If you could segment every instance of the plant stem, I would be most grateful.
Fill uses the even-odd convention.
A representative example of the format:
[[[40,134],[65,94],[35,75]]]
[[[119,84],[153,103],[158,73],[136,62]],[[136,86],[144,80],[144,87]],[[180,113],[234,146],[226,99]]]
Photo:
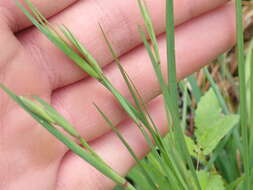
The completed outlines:
[[[244,185],[244,189],[249,190],[250,190],[250,176],[249,155],[249,149],[248,128],[248,120],[247,111],[246,90],[246,85],[245,68],[244,47],[243,27],[242,6],[242,0],[236,0],[236,18],[237,32],[236,37],[237,35],[237,57],[239,68],[240,88],[240,108],[239,106],[240,112],[240,123],[242,135],[243,149],[243,160],[245,175]]]
[[[170,112],[172,116],[174,123],[175,135],[175,139],[177,139],[180,150],[184,159],[188,165],[193,176],[194,182],[196,185],[198,190],[201,190],[200,184],[193,164],[184,138],[184,134],[180,124],[180,120],[179,115],[180,115],[178,105],[178,98],[179,100],[177,85],[177,73],[176,68],[175,37],[175,33],[174,12],[174,1],[172,0],[166,0],[166,29],[167,51],[167,63],[168,81],[169,89],[171,96],[172,106]]]

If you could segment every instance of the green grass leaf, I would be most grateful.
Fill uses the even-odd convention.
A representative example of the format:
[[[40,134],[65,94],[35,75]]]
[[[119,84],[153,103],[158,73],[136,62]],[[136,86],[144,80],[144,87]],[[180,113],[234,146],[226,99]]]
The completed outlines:
[[[31,109],[30,105],[25,102],[23,102],[23,99],[16,95],[10,90],[4,86],[5,85],[0,84],[0,88],[20,106],[29,114],[40,124],[57,139],[67,146],[67,147],[84,160],[86,161],[106,176],[113,180],[116,183],[122,186],[125,186],[125,189],[131,190],[135,190],[135,188],[131,185],[126,182],[126,180],[117,173],[110,167],[88,151],[84,150],[83,148],[60,131],[42,116],[41,118],[40,113],[41,112],[35,113],[33,106]]]
[[[74,62],[84,71],[91,76],[97,79],[100,79],[100,73],[96,72],[99,71],[98,66],[93,64],[95,62],[89,63],[75,51],[80,49],[78,42],[70,32],[64,27],[60,27],[58,32],[57,29],[59,28],[54,28],[41,14],[32,4],[29,0],[25,0],[25,1],[29,8],[29,10],[24,7],[19,1],[15,1],[17,5],[27,17],[44,35],[57,47]],[[73,44],[70,44],[64,39],[63,38],[64,35]],[[78,46],[75,49],[70,45]],[[33,15],[28,11],[30,10],[32,11]]]
[[[246,82],[245,65],[244,44],[244,36],[243,17],[242,4],[242,0],[235,0],[236,12],[236,25],[237,33],[236,31],[237,45],[237,58],[239,74],[240,84],[239,83],[240,95],[240,104],[239,108],[240,114],[240,122],[242,138],[243,149],[243,153],[242,154],[245,176],[244,182],[243,189],[248,190],[252,189],[251,188],[251,183],[250,160],[250,153],[251,151],[249,145],[249,134],[250,134],[248,125],[248,121],[249,117],[247,111],[247,103],[248,103],[246,95]]]

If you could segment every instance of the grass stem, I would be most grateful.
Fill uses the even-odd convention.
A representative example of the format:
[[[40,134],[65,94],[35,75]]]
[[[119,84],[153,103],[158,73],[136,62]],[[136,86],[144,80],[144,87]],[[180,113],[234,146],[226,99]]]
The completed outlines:
[[[240,112],[240,123],[242,136],[243,148],[243,160],[245,176],[244,183],[244,189],[246,190],[250,190],[250,176],[249,155],[249,140],[248,133],[249,135],[248,124],[247,108],[246,91],[246,86],[245,67],[244,46],[244,29],[243,25],[242,8],[242,0],[236,0],[236,22],[237,34],[236,33],[237,40],[237,58],[239,70],[240,86],[240,104],[239,108]]]

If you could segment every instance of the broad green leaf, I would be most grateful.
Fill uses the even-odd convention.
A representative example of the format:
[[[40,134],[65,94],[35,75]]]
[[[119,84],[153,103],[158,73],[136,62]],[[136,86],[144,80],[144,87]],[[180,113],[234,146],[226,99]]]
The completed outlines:
[[[201,162],[205,162],[205,156],[204,156],[202,151],[201,149],[190,137],[186,136],[185,135],[185,139],[190,155],[194,157],[199,161]]]
[[[189,151],[190,155],[196,158],[197,158],[198,154],[198,147],[195,143],[190,137],[186,136],[185,135],[185,140]]]
[[[198,178],[200,182],[201,188],[201,189],[206,190],[225,190],[224,183],[221,176],[217,174],[213,174],[202,170],[202,171],[197,172]]]
[[[195,123],[196,127],[196,131],[195,133],[197,140],[198,145],[203,149],[203,153],[206,155],[210,154],[215,148],[219,142],[239,121],[239,116],[234,114],[226,115],[222,114],[222,109],[214,92],[211,88],[201,99],[198,105],[198,107],[196,111]]]

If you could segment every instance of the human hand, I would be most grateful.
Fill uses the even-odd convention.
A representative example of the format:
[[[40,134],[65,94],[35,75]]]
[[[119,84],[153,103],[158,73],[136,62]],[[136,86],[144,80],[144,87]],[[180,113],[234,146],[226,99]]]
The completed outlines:
[[[146,154],[148,150],[145,140],[139,132],[126,117],[123,111],[111,95],[96,81],[88,77],[74,65],[36,29],[30,26],[29,22],[13,3],[7,0],[1,0],[0,5],[0,44],[2,48],[0,56],[0,81],[20,95],[37,95],[48,101],[70,121],[95,150],[110,166],[123,175],[134,165],[133,159],[117,137],[110,129],[93,106],[94,101],[121,130],[122,134],[140,157]],[[130,96],[117,68],[114,64],[110,64],[113,59],[104,41],[98,25],[100,22],[108,37],[121,59],[123,65],[148,104],[150,112],[163,134],[166,133],[166,119],[163,112],[162,98],[158,96],[160,92],[153,70],[145,49],[142,45],[137,28],[138,24],[143,24],[136,1],[94,0],[79,1],[73,0],[63,1],[57,0],[53,1],[47,0],[41,1],[31,0],[52,23],[63,23],[77,36],[96,58],[103,67],[105,73],[119,91],[126,97]],[[11,101],[4,93],[0,93],[0,189],[10,190],[23,189],[50,189],[54,190],[97,189],[112,189],[113,183],[78,157],[71,152],[40,126],[18,106]],[[190,0],[188,1],[175,1],[176,37],[177,77],[181,79],[215,58],[234,44],[234,35],[235,31],[233,9],[230,3],[225,4],[226,0]],[[166,58],[165,39],[164,0],[153,1],[147,0],[159,40],[160,50],[164,68]],[[167,69],[163,69],[165,76]]]

